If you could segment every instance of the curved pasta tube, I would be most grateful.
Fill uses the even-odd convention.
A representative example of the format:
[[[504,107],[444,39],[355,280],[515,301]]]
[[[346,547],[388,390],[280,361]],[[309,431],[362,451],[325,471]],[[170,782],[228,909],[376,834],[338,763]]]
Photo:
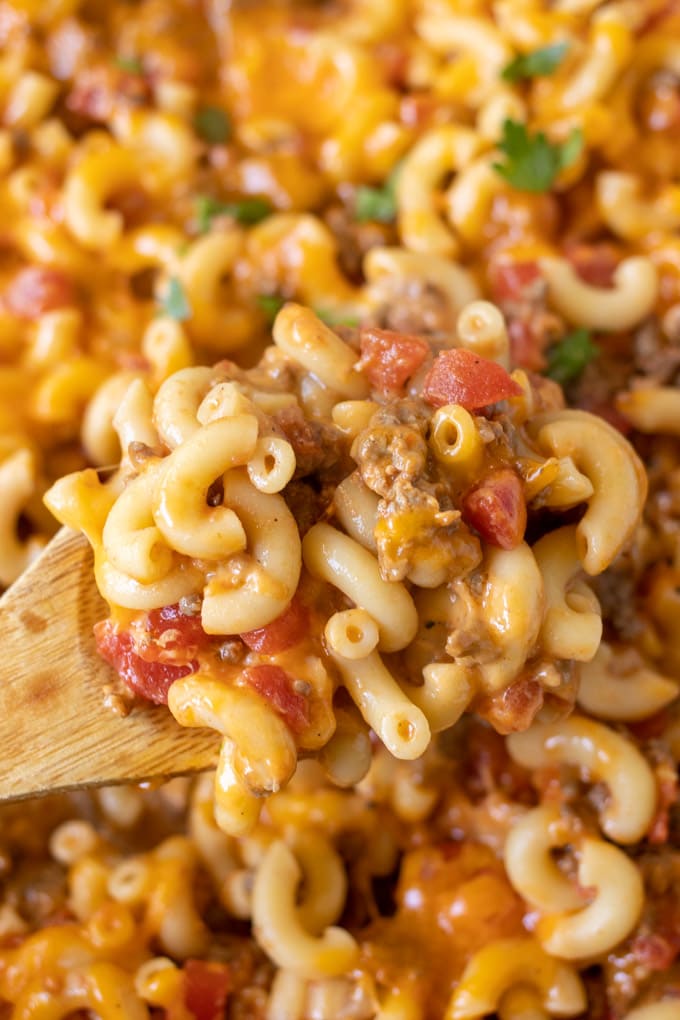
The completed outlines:
[[[552,912],[576,910],[583,906],[584,898],[556,863],[551,854],[552,849],[566,844],[570,837],[561,818],[559,808],[552,804],[545,804],[530,810],[513,825],[506,839],[504,851],[504,863],[509,880],[518,893],[534,907],[544,912]]]
[[[353,787],[363,779],[370,767],[373,756],[370,734],[367,726],[355,708],[334,707],[336,727],[332,737],[318,752],[318,759],[326,774],[334,785],[346,788]]]
[[[438,212],[437,190],[448,175],[461,169],[477,154],[482,141],[476,133],[467,128],[449,125],[431,129],[423,135],[403,160],[396,188],[399,232],[404,245],[412,251],[451,257],[458,255],[460,246],[455,234],[445,225]]]
[[[28,448],[20,448],[0,463],[0,587],[9,586],[39,553],[45,544],[43,539],[32,538],[22,541],[17,534],[17,522],[27,500],[35,493],[38,479],[34,455]]]
[[[576,70],[571,72],[562,86],[557,90],[557,110],[563,111],[572,110],[605,97],[621,72],[630,59],[633,46],[633,38],[630,28],[623,17],[614,10],[593,19],[584,60]]]
[[[638,1008],[627,1014],[624,1020],[677,1020],[678,1014],[678,1006],[677,999],[659,1002]]]
[[[108,514],[102,536],[105,555],[115,568],[143,584],[149,584],[160,580],[168,574],[172,568],[174,559],[172,550],[166,544],[160,531],[154,523],[153,510],[157,486],[167,462],[158,460],[147,464],[142,473],[128,482]]]
[[[569,765],[586,771],[590,781],[607,783],[611,797],[600,813],[600,823],[607,836],[618,843],[629,844],[641,840],[652,821],[656,805],[657,794],[654,776],[648,762],[632,743],[605,725],[576,715],[554,724],[534,724],[529,731],[509,735],[506,742],[511,757],[526,768],[538,768],[550,765]]]
[[[494,168],[494,163],[498,162],[498,153],[494,150],[469,161],[459,172],[445,195],[445,204],[448,221],[463,241],[470,246],[479,246],[485,243],[485,230],[494,198],[503,192],[505,186],[503,180]]]
[[[214,377],[213,369],[202,366],[182,368],[164,381],[155,396],[153,406],[153,422],[162,441],[171,449],[179,446],[199,430],[200,426],[197,416],[197,412],[211,385]]]
[[[571,324],[601,331],[622,331],[631,329],[651,313],[657,300],[659,283],[657,270],[652,261],[644,256],[631,256],[620,263],[614,273],[612,287],[598,287],[585,282],[578,275],[575,268],[564,258],[543,257],[539,259],[539,265],[548,285],[551,304]]]
[[[67,228],[84,247],[96,250],[104,250],[118,240],[123,231],[124,223],[121,213],[106,208],[107,201],[115,192],[139,185],[142,165],[138,156],[118,143],[88,152],[70,172],[64,186],[64,218]]]
[[[563,410],[539,415],[532,421],[529,429],[542,449],[559,458],[569,457],[591,482],[594,490],[584,516],[576,527],[576,539],[579,557],[586,572],[592,575],[602,572],[631,538],[638,523],[647,492],[647,481],[644,469],[633,449],[619,432],[601,418],[580,410]]]
[[[224,684],[198,673],[178,679],[171,685],[168,696],[168,705],[174,717],[183,727],[209,727],[216,730],[234,742],[233,766],[237,774],[252,794],[259,795],[275,792],[287,783],[295,770],[297,755],[294,739],[287,725],[259,695],[246,687]]]
[[[117,436],[121,454],[118,483],[121,483],[124,477],[133,470],[131,459],[131,444],[139,444],[152,448],[158,445],[159,438],[152,420],[153,397],[146,383],[141,378],[136,378],[130,384],[124,394],[113,416],[112,425]]]
[[[190,563],[181,561],[163,577],[150,583],[141,583],[128,574],[117,569],[109,560],[102,548],[95,548],[95,579],[101,595],[110,604],[129,609],[149,610],[177,603],[182,597],[200,592],[203,582],[203,573]]]
[[[680,392],[676,387],[650,386],[618,394],[616,398],[616,408],[637,430],[647,434],[660,433],[666,435],[680,436]]]
[[[484,444],[472,415],[459,404],[450,404],[436,409],[432,419],[429,440],[429,444],[436,458],[459,476],[467,477],[475,474],[482,465],[484,454]]]
[[[453,318],[468,304],[480,296],[479,289],[472,275],[468,270],[446,258],[435,254],[410,251],[397,247],[374,247],[367,252],[363,261],[363,272],[366,282],[364,291],[370,305],[380,305],[386,284],[418,280],[439,290],[446,298]]]
[[[339,918],[344,907],[348,882],[343,860],[327,836],[313,828],[295,829],[292,839],[292,848],[303,875],[303,892],[297,903],[297,916],[300,923],[309,933],[317,935]]]
[[[247,466],[248,475],[252,484],[260,491],[267,493],[277,493],[284,489],[293,476],[296,468],[296,458],[292,447],[287,440],[274,436],[264,436],[257,440],[253,455],[249,460]]]
[[[253,892],[253,925],[257,940],[277,965],[307,979],[337,976],[348,972],[358,962],[359,948],[351,935],[342,928],[329,927],[319,936],[311,935],[300,921],[296,905],[296,891],[301,878],[301,869],[292,852],[280,839],[271,844],[256,873]]]
[[[546,606],[539,637],[542,647],[547,654],[560,658],[587,662],[593,658],[599,646],[602,634],[601,612],[597,598],[585,582],[578,579],[581,568],[577,552],[576,527],[568,526],[547,534],[531,548],[542,575],[546,599]]]
[[[385,665],[377,651],[372,652],[363,659],[346,659],[331,646],[330,654],[342,677],[343,683],[365,720],[395,757],[404,760],[413,760],[422,754],[430,743],[431,732],[425,715],[403,691]]]
[[[377,547],[375,535],[379,497],[363,483],[360,473],[356,471],[349,475],[337,486],[334,496],[334,508],[337,519],[349,536],[376,555]]]
[[[245,469],[239,468],[228,472],[223,481],[224,504],[234,510],[245,532],[247,543],[247,556],[231,558],[224,566],[219,566],[205,587],[202,611],[202,625],[208,634],[235,634],[264,626],[282,613],[292,598],[297,588],[301,567],[301,545],[297,525],[283,498],[279,495],[260,492],[250,484]]]
[[[644,887],[638,867],[622,850],[602,840],[586,838],[582,844],[577,880],[582,887],[596,890],[593,901],[573,913],[550,915],[541,919],[537,927],[537,934],[545,950],[552,955],[568,960],[587,959],[608,952],[631,932],[640,918],[644,901]]]
[[[246,244],[246,263],[252,277],[252,290],[256,294],[263,278],[271,281],[272,289],[279,293],[294,295],[300,302],[310,307],[319,307],[348,314],[361,314],[361,294],[345,278],[338,266],[337,255],[337,242],[332,232],[318,217],[305,213],[277,213],[269,217],[249,231]],[[334,37],[328,53],[338,54],[337,41]],[[239,273],[244,273],[246,267],[240,266]]]
[[[216,823],[221,830],[233,837],[240,837],[252,831],[258,821],[263,803],[263,798],[252,792],[238,774],[234,765],[235,746],[233,741],[225,737],[222,743],[214,779],[214,814]]]
[[[357,542],[325,523],[318,523],[307,532],[302,543],[302,553],[306,567],[314,575],[336,586],[358,607],[366,610],[377,623],[380,635],[379,649],[386,652],[395,651],[405,647],[414,638],[418,625],[418,615],[411,596],[400,582],[387,582],[381,578],[377,559]]]
[[[346,399],[360,399],[368,395],[369,387],[366,378],[355,369],[359,359],[356,353],[345,343],[309,309],[293,303],[288,303],[279,312],[273,325],[273,338],[276,345],[286,354],[300,364],[326,387],[338,393]]]
[[[428,722],[432,733],[437,733],[449,728],[457,722],[471,701],[475,692],[473,672],[458,663],[434,662],[423,667],[423,683],[420,687],[413,684],[401,685],[410,700],[422,711]]]
[[[493,941],[475,954],[466,966],[458,986],[447,1007],[444,1020],[478,1020],[496,1012],[504,994],[518,986],[528,986],[537,990],[543,1007],[549,1014],[566,1017],[579,1015],[587,1008],[585,991],[578,974],[573,967],[549,956],[534,939],[517,937]]]
[[[520,671],[537,640],[543,615],[544,599],[543,580],[529,545],[523,542],[512,550],[489,548],[485,556],[485,581],[480,601],[485,622],[492,640],[501,653],[493,661],[480,664],[478,668],[486,694],[499,690],[511,683]]]
[[[81,440],[91,462],[99,466],[109,465],[119,462],[121,455],[121,448],[113,423],[114,416],[130,385],[139,378],[138,374],[131,371],[120,371],[109,377],[97,390],[86,406],[81,427]]]
[[[81,1010],[91,1011],[102,1020],[148,1020],[149,1014],[147,1006],[136,994],[132,976],[123,968],[105,961],[94,961],[88,965],[75,967],[60,974],[60,990],[46,994],[43,981],[30,985],[14,1004],[12,1015],[18,1020],[63,1020]]]
[[[377,625],[373,618],[364,609],[354,609],[337,612],[330,617],[325,628],[326,640],[329,646],[345,659],[361,659],[366,657],[377,647],[379,640],[379,633]]]
[[[255,320],[251,312],[235,303],[233,297],[226,298],[224,280],[233,273],[236,263],[243,250],[244,236],[240,228],[233,227],[229,230],[208,234],[198,239],[190,246],[179,267],[179,275],[184,287],[187,301],[191,314],[187,324],[190,332],[199,342],[214,351],[224,354],[242,345],[250,336]]]
[[[508,370],[510,366],[509,353],[509,340],[503,316],[499,309],[489,301],[477,300],[468,304],[462,309],[457,322],[457,332],[460,346],[489,359],[496,361]]]
[[[653,715],[674,700],[680,692],[678,684],[672,679],[647,666],[640,659],[634,668],[617,667],[615,648],[604,641],[591,662],[582,666],[577,702],[582,708],[595,717],[613,721],[628,722],[641,720]]]
[[[502,33],[492,23],[481,18],[454,13],[447,4],[444,8],[427,11],[419,17],[416,24],[417,32],[435,52],[462,54],[462,59],[468,61],[474,70],[472,89],[466,75],[468,87],[459,98],[465,98],[470,104],[476,104],[486,96],[490,89],[497,90],[501,70],[512,58],[513,54]],[[448,93],[446,70],[437,82],[438,90]],[[455,78],[455,62],[452,69]]]
[[[613,233],[626,240],[635,241],[654,231],[671,233],[680,227],[680,188],[673,186],[668,187],[652,200],[642,198],[642,179],[634,174],[610,170],[598,174],[596,181],[596,200],[603,219]]]
[[[245,532],[235,512],[225,504],[211,508],[206,500],[211,484],[228,470],[246,463],[256,450],[258,427],[257,417],[250,415],[239,415],[232,418],[219,419],[204,426],[170,454],[157,487],[153,509],[153,517],[160,532],[171,547],[188,556],[212,560],[222,559],[246,547]]]

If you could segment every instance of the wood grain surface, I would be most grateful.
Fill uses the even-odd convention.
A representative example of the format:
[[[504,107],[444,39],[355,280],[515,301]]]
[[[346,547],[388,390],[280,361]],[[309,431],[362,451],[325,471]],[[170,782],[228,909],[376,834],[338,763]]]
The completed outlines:
[[[135,709],[125,718],[104,707],[102,686],[113,679],[112,670],[96,655],[92,625],[106,616],[106,607],[95,588],[91,552],[85,539],[69,529],[62,529],[41,555],[0,600],[0,799],[11,799],[76,787],[148,780],[207,769],[217,761],[220,736],[209,730],[189,730],[179,727],[165,707],[145,706]]]

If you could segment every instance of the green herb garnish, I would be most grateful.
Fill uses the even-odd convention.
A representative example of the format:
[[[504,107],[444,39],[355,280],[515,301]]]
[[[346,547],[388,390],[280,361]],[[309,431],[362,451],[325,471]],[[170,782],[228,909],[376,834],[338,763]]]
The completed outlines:
[[[552,144],[543,132],[531,135],[524,124],[511,120],[505,120],[503,127],[503,137],[498,147],[506,158],[505,162],[493,164],[494,169],[510,184],[518,190],[537,193],[549,190],[560,172],[574,163],[582,151],[583,145],[583,135],[580,129],[575,128],[564,143]]]
[[[276,294],[267,295],[263,294],[256,297],[256,302],[270,325],[275,319],[277,314],[286,302],[286,299]]]
[[[231,135],[231,123],[229,117],[225,111],[218,107],[210,106],[200,107],[195,115],[194,126],[197,133],[204,141],[210,144],[219,144],[227,142]]]
[[[314,311],[318,318],[322,320],[327,326],[344,326],[354,328],[358,327],[360,323],[359,317],[349,315],[330,309],[313,308]]]
[[[191,314],[191,310],[181,283],[176,277],[171,277],[168,281],[167,287],[160,301],[161,308],[164,314],[178,322],[182,322],[189,318]]]
[[[401,168],[401,164],[397,164],[381,187],[361,186],[357,189],[355,197],[355,217],[358,222],[376,221],[386,223],[393,222],[396,218],[397,209],[396,190],[397,181]]]
[[[211,228],[213,219],[222,216],[229,216],[243,224],[250,225],[256,224],[271,214],[273,210],[269,201],[259,198],[247,198],[231,202],[224,202],[210,196],[197,196],[196,201],[196,217],[199,230],[202,234],[208,232]]]
[[[525,54],[519,55],[506,65],[501,74],[504,80],[511,82],[534,77],[551,75],[563,60],[569,48],[567,41],[540,48]]]
[[[560,384],[564,385],[578,378],[590,361],[598,355],[599,349],[597,345],[592,342],[590,332],[582,327],[568,334],[548,351],[548,365],[546,371],[546,375]]]
[[[130,74],[137,75],[142,75],[144,70],[141,58],[134,56],[124,56],[122,55],[115,58],[115,65],[121,70]]]

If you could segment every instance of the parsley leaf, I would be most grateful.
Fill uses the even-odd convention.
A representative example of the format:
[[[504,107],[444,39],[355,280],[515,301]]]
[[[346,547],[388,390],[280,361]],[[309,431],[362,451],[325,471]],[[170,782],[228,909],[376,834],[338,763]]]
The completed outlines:
[[[175,277],[171,277],[168,281],[167,287],[160,301],[161,308],[164,314],[178,322],[184,321],[190,317],[191,311],[183,288],[180,280]]]
[[[508,183],[519,190],[538,193],[549,190],[559,173],[573,163],[581,153],[583,146],[583,135],[579,128],[575,128],[564,143],[552,144],[543,132],[531,135],[524,124],[509,119],[504,122],[502,139],[498,147],[506,157],[505,163],[494,163],[493,167]]]
[[[359,326],[360,322],[359,317],[348,315],[331,309],[313,308],[314,311],[318,318],[322,320],[327,326],[345,326],[355,328]]]
[[[115,58],[115,65],[121,70],[130,74],[137,75],[142,75],[144,70],[141,58],[137,56],[129,56],[121,55]]]
[[[278,313],[286,302],[286,299],[279,295],[275,294],[262,294],[255,299],[258,306],[263,312],[268,323],[272,324]]]
[[[589,331],[583,328],[579,328],[568,334],[558,343],[548,350],[548,365],[546,371],[547,376],[562,385],[572,381],[579,377],[589,362],[599,354],[599,348],[592,341]]]
[[[519,55],[506,65],[501,74],[502,79],[511,82],[515,82],[519,80],[533,77],[549,75],[557,68],[564,58],[569,48],[567,41],[540,48],[525,54]]]
[[[259,198],[247,198],[231,202],[224,202],[211,196],[198,196],[195,201],[197,222],[200,233],[205,233],[210,230],[213,219],[220,216],[229,216],[236,220],[240,223],[250,225],[258,223],[272,213],[273,209],[269,201]]]
[[[226,112],[219,107],[211,106],[204,106],[197,110],[194,120],[194,126],[197,133],[203,140],[210,144],[219,144],[228,141],[231,135],[231,122]]]
[[[397,211],[396,198],[396,185],[401,168],[401,164],[397,164],[381,187],[361,186],[357,189],[355,199],[355,217],[358,222],[375,221],[389,224],[395,220]]]

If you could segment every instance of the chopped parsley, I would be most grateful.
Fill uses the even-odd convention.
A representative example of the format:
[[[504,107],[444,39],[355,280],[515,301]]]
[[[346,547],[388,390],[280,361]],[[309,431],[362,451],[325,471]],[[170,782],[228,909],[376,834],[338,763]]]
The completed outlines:
[[[200,232],[205,233],[210,230],[213,219],[222,216],[229,216],[243,224],[252,225],[259,222],[271,214],[273,209],[269,201],[256,197],[227,202],[222,201],[211,196],[198,196],[195,201],[197,225]]]
[[[212,106],[204,106],[197,110],[194,120],[194,126],[197,133],[203,140],[210,144],[221,144],[227,142],[231,135],[231,123],[229,117],[225,111],[218,107]]]
[[[355,328],[359,326],[360,322],[358,317],[349,315],[330,309],[314,308],[314,311],[318,318],[322,320],[327,326],[343,326]]]
[[[396,185],[402,164],[397,164],[381,187],[362,186],[357,189],[355,199],[355,217],[359,222],[376,221],[389,224],[395,220],[397,211],[396,194]]]
[[[589,331],[583,328],[579,328],[568,334],[548,351],[548,365],[546,371],[546,375],[560,384],[564,385],[578,378],[589,363],[599,352],[599,348],[592,341]]]
[[[502,78],[507,81],[512,82],[534,77],[551,75],[563,60],[570,46],[566,41],[537,49],[527,53],[519,55],[506,65],[501,74]]]
[[[549,190],[560,172],[574,163],[582,151],[583,145],[583,135],[580,129],[574,128],[564,143],[551,143],[542,131],[531,135],[524,124],[508,119],[503,124],[503,137],[498,147],[507,159],[502,163],[493,163],[494,169],[511,185],[518,190],[537,193]]]
[[[279,295],[275,294],[262,294],[257,297],[256,302],[270,325],[275,319],[277,314],[286,302],[286,299]]]
[[[137,75],[142,75],[144,70],[142,61],[140,57],[120,55],[115,60],[115,65],[121,70],[130,74]]]
[[[181,322],[189,318],[191,314],[191,310],[183,288],[181,282],[175,277],[171,277],[168,281],[167,287],[160,301],[160,305],[163,313],[176,321]]]

